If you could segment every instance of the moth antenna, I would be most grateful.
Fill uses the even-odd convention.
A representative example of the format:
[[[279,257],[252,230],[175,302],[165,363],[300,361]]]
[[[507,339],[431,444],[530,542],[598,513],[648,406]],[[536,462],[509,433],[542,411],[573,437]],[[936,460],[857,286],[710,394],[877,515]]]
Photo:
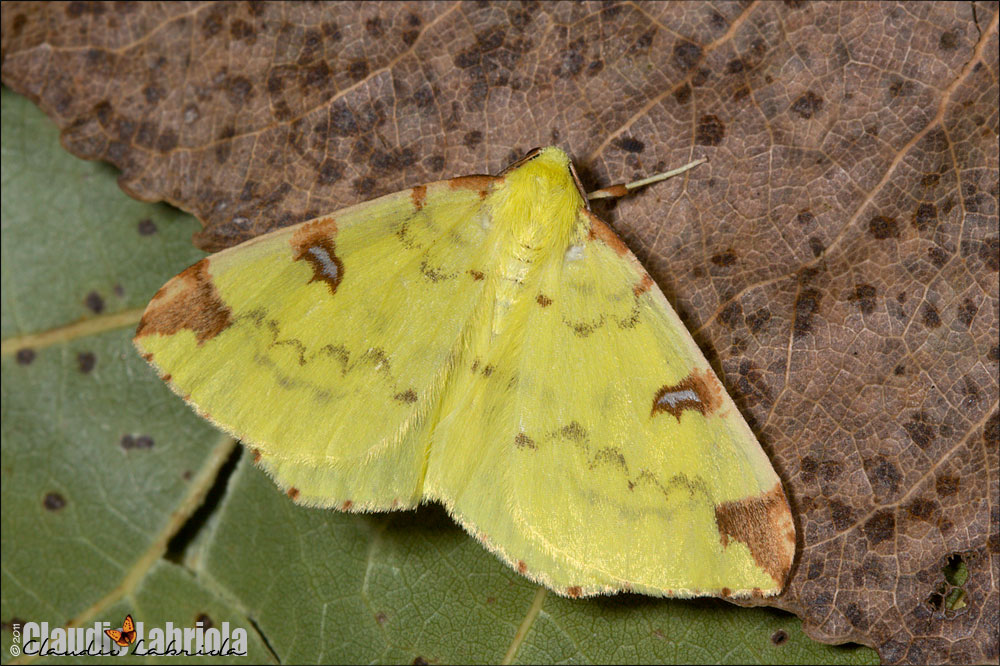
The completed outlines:
[[[685,172],[699,165],[708,161],[707,158],[701,158],[678,168],[629,183],[613,185],[608,187],[602,188],[588,194],[587,199],[592,200],[606,198],[615,198],[624,196],[636,189],[667,179]]]

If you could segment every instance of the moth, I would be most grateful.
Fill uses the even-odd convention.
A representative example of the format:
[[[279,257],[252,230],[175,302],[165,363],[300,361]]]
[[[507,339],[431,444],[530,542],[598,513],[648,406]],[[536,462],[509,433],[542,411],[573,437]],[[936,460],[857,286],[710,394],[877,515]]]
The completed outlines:
[[[496,176],[472,175],[421,185],[264,235],[205,258],[169,281],[148,305],[135,336],[136,347],[169,385],[205,418],[241,440],[280,488],[297,504],[356,512],[406,510],[436,500],[474,537],[519,573],[567,597],[630,591],[673,597],[774,595],[783,589],[795,552],[795,528],[782,485],[756,438],[658,286],[614,232],[593,213],[567,154],[550,146],[535,150]]]

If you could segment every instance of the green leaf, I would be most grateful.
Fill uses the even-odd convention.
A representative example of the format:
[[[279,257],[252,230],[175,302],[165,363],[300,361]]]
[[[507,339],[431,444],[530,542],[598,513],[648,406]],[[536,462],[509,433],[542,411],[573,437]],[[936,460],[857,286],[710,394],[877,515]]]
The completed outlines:
[[[3,196],[2,577],[3,660],[10,661],[13,624],[30,621],[83,627],[102,620],[117,628],[128,612],[148,630],[168,623],[192,628],[198,620],[247,628],[251,661],[314,662],[642,662],[875,663],[874,650],[821,645],[804,636],[796,617],[766,608],[743,609],[718,600],[675,601],[632,595],[577,601],[560,598],[521,578],[470,538],[436,505],[389,515],[358,515],[295,507],[244,455],[229,477],[235,444],[193,414],[136,354],[129,340],[143,306],[162,283],[201,256],[188,242],[198,223],[169,207],[132,201],[117,188],[111,168],[74,159],[60,149],[56,131],[28,101],[2,89]]]

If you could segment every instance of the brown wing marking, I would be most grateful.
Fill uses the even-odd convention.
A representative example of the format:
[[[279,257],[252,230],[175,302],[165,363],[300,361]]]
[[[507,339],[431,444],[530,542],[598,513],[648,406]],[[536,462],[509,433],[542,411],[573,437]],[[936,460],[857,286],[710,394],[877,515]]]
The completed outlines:
[[[684,410],[691,409],[707,416],[722,404],[722,389],[714,375],[708,370],[703,371],[695,369],[679,383],[671,385],[663,385],[654,396],[650,416],[663,412],[669,412],[679,421]]]
[[[784,584],[792,563],[795,539],[790,511],[780,481],[768,491],[758,496],[718,504],[715,508],[715,516],[723,547],[728,547],[730,538],[739,541],[748,547],[757,565],[766,572],[780,585]]]
[[[324,281],[330,287],[331,295],[335,293],[344,276],[344,264],[336,254],[335,238],[338,226],[332,216],[327,216],[303,224],[294,234],[290,242],[296,260],[306,260],[313,268],[313,276],[309,282]]]
[[[232,319],[231,309],[221,300],[209,271],[209,259],[203,259],[185,270],[167,283],[157,292],[144,313],[136,333],[136,339],[151,334],[172,335],[183,329],[191,329],[195,334],[199,345],[211,339],[230,326]]]

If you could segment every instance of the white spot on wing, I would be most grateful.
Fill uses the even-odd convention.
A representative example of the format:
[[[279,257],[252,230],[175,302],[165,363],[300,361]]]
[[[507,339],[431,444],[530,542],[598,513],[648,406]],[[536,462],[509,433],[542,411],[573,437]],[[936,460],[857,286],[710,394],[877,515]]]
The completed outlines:
[[[684,389],[677,391],[667,392],[657,400],[657,405],[669,405],[670,409],[676,407],[679,403],[687,401],[699,403],[701,402],[696,393],[690,389]]]
[[[327,250],[320,246],[312,246],[308,248],[308,252],[319,261],[323,268],[322,269],[325,276],[332,280],[336,280],[338,276],[338,269],[337,265],[327,251]]]
[[[565,261],[574,261],[578,260],[582,258],[584,253],[584,249],[582,245],[571,245],[567,250],[565,256]]]
[[[481,228],[485,230],[490,228],[491,224],[491,220],[489,214],[485,210],[481,210],[478,215],[477,219]]]

